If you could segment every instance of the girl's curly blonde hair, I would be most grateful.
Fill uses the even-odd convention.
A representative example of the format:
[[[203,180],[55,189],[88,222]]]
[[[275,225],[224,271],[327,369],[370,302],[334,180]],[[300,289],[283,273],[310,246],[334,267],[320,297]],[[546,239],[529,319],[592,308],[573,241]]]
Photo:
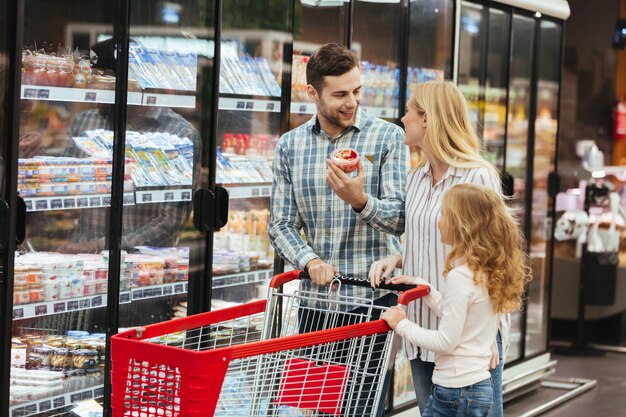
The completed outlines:
[[[531,271],[528,265],[528,257],[525,250],[525,240],[521,233],[518,223],[500,195],[488,187],[472,184],[460,184],[453,187],[445,194],[442,204],[442,225],[452,243],[452,248],[445,261],[444,276],[453,268],[453,263],[460,259],[465,260],[469,268],[474,274],[474,281],[477,286],[484,282],[497,313],[510,312],[521,308],[523,303],[522,299],[526,284],[531,278]]]

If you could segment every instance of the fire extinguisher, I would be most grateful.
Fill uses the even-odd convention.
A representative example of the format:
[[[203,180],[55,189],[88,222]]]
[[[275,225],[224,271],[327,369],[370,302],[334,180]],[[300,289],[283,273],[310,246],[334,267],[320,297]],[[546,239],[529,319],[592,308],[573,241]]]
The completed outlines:
[[[618,101],[615,107],[614,122],[614,139],[619,140],[626,139],[626,98],[621,97]]]

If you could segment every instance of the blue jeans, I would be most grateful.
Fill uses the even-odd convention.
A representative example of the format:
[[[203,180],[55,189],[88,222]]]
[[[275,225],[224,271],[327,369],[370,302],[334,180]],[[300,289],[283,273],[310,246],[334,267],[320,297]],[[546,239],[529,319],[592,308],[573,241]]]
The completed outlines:
[[[430,395],[432,391],[432,376],[434,368],[434,363],[422,361],[419,357],[411,361],[411,367],[415,392],[419,410],[425,410]],[[492,417],[504,417],[503,407],[502,386],[502,372],[503,368],[502,361],[502,342],[499,330],[496,338],[500,359],[500,364],[494,369],[490,370],[493,387],[493,400]]]
[[[491,379],[489,378],[472,385],[460,388],[446,388],[438,385],[434,385],[426,407],[421,415],[423,417],[491,417],[492,413],[491,409],[493,401],[493,390]]]

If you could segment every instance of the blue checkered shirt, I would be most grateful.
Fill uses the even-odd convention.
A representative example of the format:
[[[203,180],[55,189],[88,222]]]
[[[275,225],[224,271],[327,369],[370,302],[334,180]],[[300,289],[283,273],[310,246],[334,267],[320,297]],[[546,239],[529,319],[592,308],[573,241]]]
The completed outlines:
[[[363,110],[359,109],[355,123],[336,138],[332,138],[320,129],[316,116],[304,124],[282,136],[275,151],[273,163],[273,182],[269,236],[272,243],[281,257],[298,269],[303,269],[309,261],[318,258],[332,265],[342,275],[367,278],[371,264],[391,254],[400,252],[399,236],[405,231],[405,181],[409,166],[408,147],[403,143],[404,131],[394,124],[367,115]],[[365,208],[359,213],[355,212],[350,205],[338,197],[327,183],[326,177],[328,169],[326,161],[336,148],[352,147],[359,153],[365,172],[365,188],[368,198]],[[343,285],[341,291],[342,295],[375,298],[381,297],[380,291],[361,287],[350,287]],[[301,284],[302,290],[327,291],[307,281]]]

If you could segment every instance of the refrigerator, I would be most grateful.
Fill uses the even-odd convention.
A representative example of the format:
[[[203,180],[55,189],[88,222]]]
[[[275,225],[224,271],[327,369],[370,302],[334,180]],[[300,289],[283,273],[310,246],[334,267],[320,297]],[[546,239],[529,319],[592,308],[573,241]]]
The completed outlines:
[[[478,131],[484,138],[485,156],[514,177],[514,203],[523,210],[534,274],[525,311],[514,317],[510,366],[546,354],[550,271],[552,203],[544,175],[555,170],[563,17],[537,16],[516,6],[440,0],[413,1],[239,0],[175,1],[115,0],[110,4],[92,1],[0,0],[0,251],[0,414],[12,417],[63,415],[83,401],[96,400],[110,414],[110,336],[122,330],[265,298],[270,277],[289,268],[275,254],[266,235],[269,218],[273,151],[280,135],[312,118],[316,109],[306,96],[306,62],[313,50],[327,42],[344,43],[356,52],[362,63],[363,106],[368,113],[399,124],[412,85],[434,79],[456,79],[469,100]],[[394,368],[394,380],[386,402],[388,414],[415,405],[409,363],[399,352]]]

